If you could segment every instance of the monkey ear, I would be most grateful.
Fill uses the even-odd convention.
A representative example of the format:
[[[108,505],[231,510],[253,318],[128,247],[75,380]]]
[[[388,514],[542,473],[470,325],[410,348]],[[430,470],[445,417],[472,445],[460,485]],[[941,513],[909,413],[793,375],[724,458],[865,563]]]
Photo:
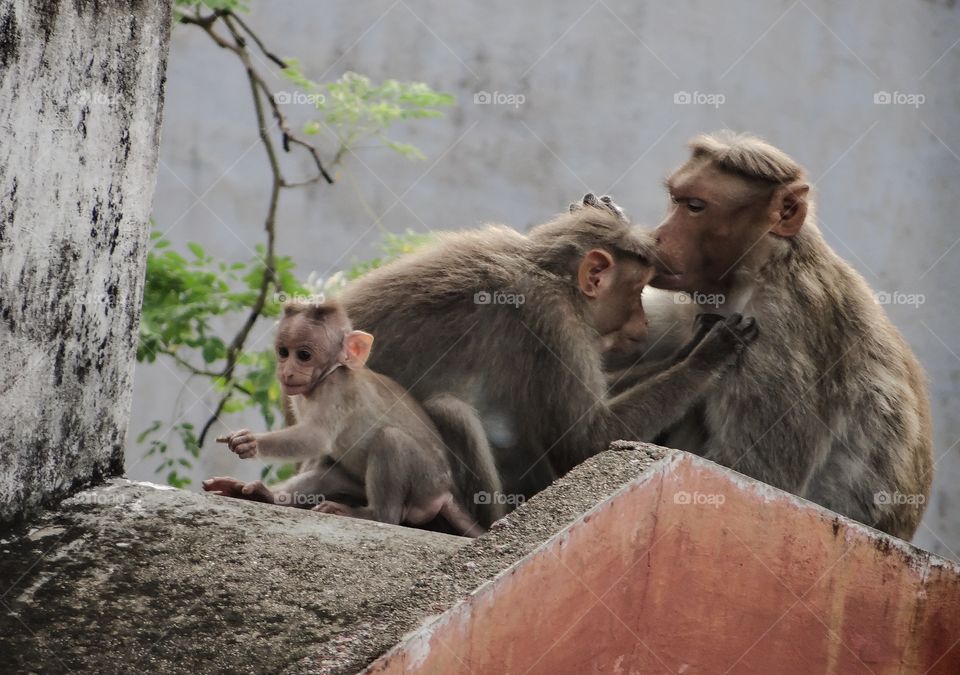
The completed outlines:
[[[808,207],[807,200],[810,187],[806,184],[794,184],[778,189],[774,197],[773,206],[775,210],[775,221],[770,231],[778,236],[787,237],[793,237],[799,232],[805,221]]]
[[[341,363],[351,369],[358,369],[364,366],[370,354],[372,345],[374,338],[371,334],[361,331],[354,330],[346,334],[343,341],[343,350],[341,356]]]
[[[613,271],[615,263],[612,255],[607,251],[600,249],[593,249],[586,253],[580,263],[577,274],[577,279],[580,290],[587,298],[595,298],[607,287],[609,277]]]

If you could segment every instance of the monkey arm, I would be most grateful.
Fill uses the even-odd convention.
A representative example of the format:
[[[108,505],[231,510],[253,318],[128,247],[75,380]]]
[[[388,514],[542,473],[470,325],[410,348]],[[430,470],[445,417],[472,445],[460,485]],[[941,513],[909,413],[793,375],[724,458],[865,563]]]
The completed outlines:
[[[609,395],[615,395],[621,393],[638,383],[648,379],[683,361],[688,357],[716,323],[723,320],[723,315],[702,313],[695,318],[693,336],[670,356],[659,361],[638,363],[626,368],[613,371],[608,375]]]
[[[615,396],[624,392],[639,383],[649,379],[665,371],[683,359],[677,359],[675,355],[664,359],[652,362],[644,362],[635,364],[629,367],[613,371],[607,374],[609,396]]]
[[[607,407],[609,414],[606,421],[610,432],[627,435],[608,439],[633,438],[650,441],[660,432],[679,421],[707,390],[714,386],[728,369],[736,364],[740,352],[756,339],[759,331],[754,320],[734,314],[721,321],[714,321],[698,344],[679,362],[657,375],[637,384],[608,400]]]
[[[720,378],[723,372],[722,368],[706,368],[694,361],[688,359],[674,365],[624,390],[607,401],[607,441],[623,439],[632,440],[650,441],[662,431],[679,421],[687,412]]]
[[[332,440],[326,433],[312,425],[302,423],[279,430],[262,433],[255,435],[258,453],[262,456],[267,457],[285,459],[305,459],[331,453],[332,445]]]

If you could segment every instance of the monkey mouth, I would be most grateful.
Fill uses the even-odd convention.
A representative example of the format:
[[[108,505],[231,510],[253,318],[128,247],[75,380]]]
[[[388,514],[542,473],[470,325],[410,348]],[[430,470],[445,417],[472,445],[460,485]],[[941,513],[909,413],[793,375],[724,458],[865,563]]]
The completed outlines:
[[[288,395],[295,395],[300,393],[307,388],[305,384],[289,384],[281,383],[281,389],[283,394]]]

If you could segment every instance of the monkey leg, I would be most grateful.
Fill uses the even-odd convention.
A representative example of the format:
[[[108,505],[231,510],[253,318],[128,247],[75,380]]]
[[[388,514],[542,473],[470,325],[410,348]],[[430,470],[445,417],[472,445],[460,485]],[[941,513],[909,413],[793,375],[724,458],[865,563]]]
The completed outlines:
[[[302,508],[311,508],[328,501],[343,503],[349,506],[364,506],[366,501],[364,485],[336,464],[325,464],[318,467],[304,470],[274,487],[276,503]]]
[[[500,474],[479,416],[475,409],[463,400],[447,393],[432,397],[423,403],[423,407],[436,426],[447,448],[455,485],[455,493],[475,519],[488,526],[505,515],[507,509],[494,497],[503,492]],[[486,500],[485,496],[495,496]]]
[[[325,501],[311,508],[311,510],[317,512],[369,520],[375,520],[373,512],[369,507],[357,507],[334,501]]]
[[[390,426],[379,431],[368,457],[366,483],[369,508],[375,520],[396,524],[422,525],[442,515],[461,534],[483,531],[478,522],[457,504],[451,489],[453,485],[447,461],[442,455],[424,447],[405,431]]]
[[[439,511],[439,515],[443,518],[460,533],[468,537],[478,537],[486,531],[456,500],[451,493]]]

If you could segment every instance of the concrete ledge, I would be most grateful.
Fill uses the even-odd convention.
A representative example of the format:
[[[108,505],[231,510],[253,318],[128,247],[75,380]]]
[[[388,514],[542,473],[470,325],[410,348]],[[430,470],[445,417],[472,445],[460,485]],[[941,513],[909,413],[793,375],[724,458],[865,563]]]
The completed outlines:
[[[621,442],[572,471],[476,540],[173,490],[121,480],[82,493],[0,539],[0,651],[10,669],[19,671],[352,673],[557,672],[864,672],[960,672],[960,566],[689,454],[642,444]]]
[[[690,454],[676,452],[575,521],[541,547],[379,659],[365,673],[406,673],[717,672],[782,673],[960,673],[960,566],[805,501]]]
[[[0,619],[0,653],[18,669],[42,671],[145,672],[274,671],[366,621],[368,607],[389,605],[408,593],[413,580],[436,561],[470,542],[459,537],[342,518],[118,480],[77,495],[27,527],[0,541],[3,615]]]
[[[422,625],[537,548],[565,526],[640,474],[668,451],[651,445],[598,455],[516,511],[495,530],[477,540],[228,499],[120,480],[80,493],[29,524],[20,526],[0,538],[0,652],[14,670],[125,672],[140,670],[170,672],[357,672]]]

